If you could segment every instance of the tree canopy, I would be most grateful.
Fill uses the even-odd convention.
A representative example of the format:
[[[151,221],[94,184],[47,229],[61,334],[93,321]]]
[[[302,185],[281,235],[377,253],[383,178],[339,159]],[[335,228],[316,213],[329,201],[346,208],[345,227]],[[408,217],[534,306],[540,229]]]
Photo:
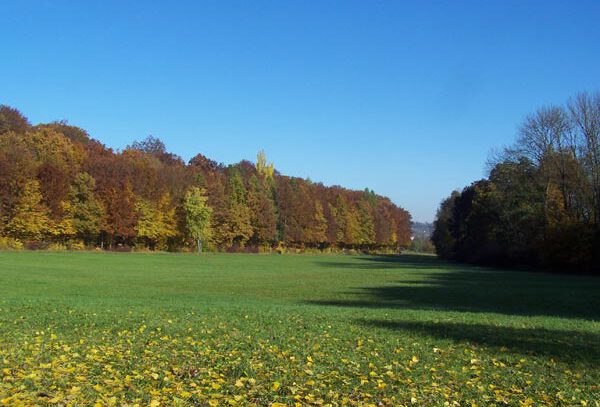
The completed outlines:
[[[213,250],[259,250],[284,247],[296,249],[352,249],[368,251],[395,251],[410,244],[410,214],[387,199],[369,190],[355,191],[338,186],[327,186],[304,179],[280,174],[262,151],[257,154],[256,163],[245,161],[230,165],[220,164],[198,153],[187,164],[178,156],[168,152],[163,141],[153,136],[134,142],[122,151],[115,151],[93,138],[83,129],[64,121],[33,125],[17,109],[0,105],[0,236],[24,243],[48,244],[54,242],[68,245],[74,242],[107,248],[145,247],[150,249],[173,250],[189,249],[200,244]]]
[[[437,253],[444,258],[478,263],[517,266],[540,266],[565,271],[596,272],[600,270],[600,150],[600,94],[581,93],[562,106],[543,107],[526,117],[520,127],[517,141],[489,163],[491,169],[488,178],[478,181],[460,191],[456,191],[441,204],[437,216],[433,238]]]

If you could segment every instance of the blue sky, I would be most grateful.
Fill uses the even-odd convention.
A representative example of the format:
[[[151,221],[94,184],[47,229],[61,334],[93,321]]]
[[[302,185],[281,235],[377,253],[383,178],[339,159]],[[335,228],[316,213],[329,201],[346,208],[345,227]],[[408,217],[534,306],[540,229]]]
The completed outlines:
[[[33,123],[64,119],[85,129],[107,145],[118,149],[149,134],[162,138],[169,150],[189,159],[198,152],[226,164],[253,158],[263,148],[281,173],[359,189],[369,187],[412,212],[414,220],[432,220],[439,202],[451,192],[485,175],[485,161],[491,149],[510,143],[523,116],[541,105],[562,102],[581,90],[600,91],[600,1],[450,1],[446,2],[360,1],[63,1],[3,1],[0,19],[0,103],[18,107]]]

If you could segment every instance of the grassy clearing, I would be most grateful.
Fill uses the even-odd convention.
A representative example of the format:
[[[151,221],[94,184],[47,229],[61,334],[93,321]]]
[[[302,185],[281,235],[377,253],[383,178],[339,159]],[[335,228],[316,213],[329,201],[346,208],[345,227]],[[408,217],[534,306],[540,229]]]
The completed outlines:
[[[277,405],[337,404],[430,405],[600,405],[600,278],[497,271],[447,264],[429,256],[373,257],[317,256],[207,255],[72,253],[16,252],[0,254],[0,359],[1,365],[0,398],[4,404],[79,405]]]

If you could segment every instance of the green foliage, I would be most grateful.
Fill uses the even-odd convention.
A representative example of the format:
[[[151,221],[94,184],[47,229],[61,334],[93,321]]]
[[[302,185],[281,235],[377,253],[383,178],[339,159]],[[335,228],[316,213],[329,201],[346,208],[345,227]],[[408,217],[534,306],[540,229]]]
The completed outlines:
[[[410,246],[410,251],[418,253],[435,253],[435,248],[430,238],[426,236],[420,235],[416,235],[413,239]]]
[[[432,234],[432,241],[436,249],[437,254],[442,258],[451,259],[454,257],[454,252],[456,244],[456,239],[453,233],[454,219],[454,210],[457,199],[461,192],[453,191],[452,195],[441,203],[436,215],[436,219],[434,223],[434,230]]]
[[[443,202],[438,213],[433,238],[437,253],[444,258],[484,264],[499,264],[513,266],[539,266],[562,270],[597,272],[600,268],[600,257],[596,248],[600,245],[600,158],[600,137],[600,95],[580,94],[564,107],[545,107],[526,117],[520,129],[519,137],[515,145],[509,148],[493,163],[488,179],[479,181]]]
[[[74,229],[77,236],[85,241],[90,242],[98,235],[101,229],[104,216],[104,209],[101,202],[96,198],[95,194],[96,182],[88,173],[78,173],[75,178],[69,192],[69,200],[65,212],[71,220]]]
[[[197,242],[198,252],[202,253],[202,243],[210,240],[212,236],[211,220],[213,211],[207,204],[208,199],[204,189],[196,187],[192,187],[187,192],[185,196],[184,205],[186,220],[186,227],[191,237]]]

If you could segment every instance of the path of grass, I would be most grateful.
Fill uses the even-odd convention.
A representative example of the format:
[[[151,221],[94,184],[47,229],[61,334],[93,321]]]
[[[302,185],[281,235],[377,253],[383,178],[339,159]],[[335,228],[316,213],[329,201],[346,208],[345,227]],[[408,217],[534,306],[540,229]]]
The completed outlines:
[[[212,255],[73,253],[18,252],[0,254],[0,361],[1,365],[0,398],[4,404],[153,405],[340,404],[489,405],[494,404],[600,405],[600,279],[572,276],[508,272],[445,264],[433,257],[407,255],[399,257]]]

